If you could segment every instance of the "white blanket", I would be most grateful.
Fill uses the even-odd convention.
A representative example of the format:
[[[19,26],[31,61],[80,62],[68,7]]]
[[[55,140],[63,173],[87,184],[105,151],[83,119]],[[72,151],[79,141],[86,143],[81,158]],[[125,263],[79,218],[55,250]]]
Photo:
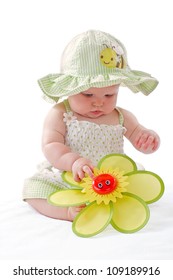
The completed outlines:
[[[36,212],[25,203],[19,200],[15,201],[1,202],[0,207],[0,259],[7,260],[23,259],[22,260],[30,259],[53,260],[57,259],[62,260],[105,260],[103,259],[112,260],[150,260],[173,260],[173,189],[169,186],[165,186],[166,188],[164,195],[159,201],[149,206],[151,215],[148,224],[139,232],[131,234],[125,234],[117,232],[110,226],[100,234],[91,238],[85,238],[77,237],[72,231],[70,222],[57,220],[45,217]]]

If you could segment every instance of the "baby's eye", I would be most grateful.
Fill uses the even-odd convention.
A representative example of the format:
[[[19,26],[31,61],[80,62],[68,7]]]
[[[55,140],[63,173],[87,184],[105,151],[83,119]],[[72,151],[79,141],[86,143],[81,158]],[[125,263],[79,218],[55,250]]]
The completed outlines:
[[[94,94],[85,93],[81,93],[86,97],[92,97],[93,95]]]
[[[109,98],[114,96],[114,94],[106,94],[105,96]]]

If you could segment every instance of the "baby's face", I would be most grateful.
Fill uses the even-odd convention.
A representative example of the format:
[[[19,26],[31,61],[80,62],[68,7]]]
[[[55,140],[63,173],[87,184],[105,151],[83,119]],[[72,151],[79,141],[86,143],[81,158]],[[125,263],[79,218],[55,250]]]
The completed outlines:
[[[114,109],[116,104],[118,91],[119,89],[119,85],[115,85],[113,86],[105,87],[101,88],[97,88],[93,87],[85,91],[70,97],[69,96],[69,101],[71,109],[78,114],[88,118],[96,118],[101,116],[104,115],[110,114]]]

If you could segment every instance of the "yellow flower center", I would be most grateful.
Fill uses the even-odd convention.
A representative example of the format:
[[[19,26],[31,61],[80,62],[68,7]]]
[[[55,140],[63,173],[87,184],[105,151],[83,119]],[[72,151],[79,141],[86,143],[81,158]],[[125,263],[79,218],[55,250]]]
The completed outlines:
[[[117,198],[121,198],[123,197],[122,193],[127,191],[126,190],[125,186],[129,183],[126,181],[128,177],[124,176],[124,172],[119,170],[120,169],[116,168],[113,170],[109,169],[105,170],[100,170],[96,168],[94,170],[94,174],[95,176],[93,180],[91,177],[87,176],[83,179],[83,183],[80,185],[84,188],[80,192],[85,193],[88,198],[88,201],[91,202],[95,201],[98,204],[102,203],[107,204],[111,201],[115,203],[117,199]]]

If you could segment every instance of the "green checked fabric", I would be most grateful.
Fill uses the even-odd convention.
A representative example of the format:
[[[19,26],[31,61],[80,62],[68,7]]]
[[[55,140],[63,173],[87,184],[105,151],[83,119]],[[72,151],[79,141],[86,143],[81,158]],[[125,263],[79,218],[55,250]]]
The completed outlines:
[[[63,53],[61,63],[61,72],[58,74],[50,74],[38,80],[38,82],[45,95],[46,99],[49,99],[58,102],[59,98],[66,97],[79,93],[92,87],[104,87],[119,84],[128,87],[133,93],[141,92],[146,95],[150,94],[155,89],[159,82],[149,74],[141,71],[131,70],[128,64],[126,49],[122,43],[111,35],[107,33],[95,30],[90,30],[77,36],[68,44]]]

